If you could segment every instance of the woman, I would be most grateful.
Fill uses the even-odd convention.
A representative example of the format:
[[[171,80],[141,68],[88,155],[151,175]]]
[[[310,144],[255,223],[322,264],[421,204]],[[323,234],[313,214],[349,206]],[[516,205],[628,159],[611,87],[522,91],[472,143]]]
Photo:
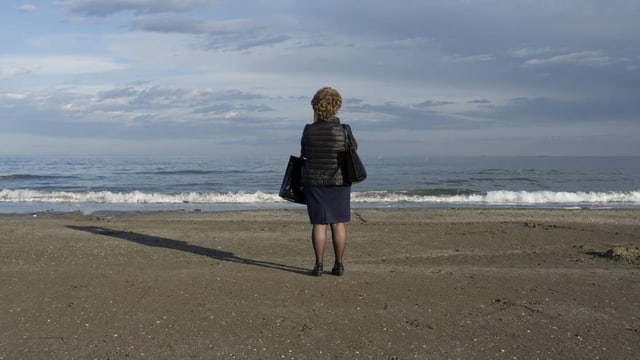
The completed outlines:
[[[304,160],[302,175],[302,186],[306,198],[308,214],[312,225],[312,243],[315,255],[315,264],[312,271],[312,275],[319,276],[323,274],[323,260],[328,226],[331,230],[335,260],[331,273],[340,277],[344,273],[343,258],[347,239],[345,223],[350,221],[350,195],[351,185],[344,175],[344,152],[348,135],[353,147],[357,149],[357,145],[347,124],[343,127],[337,115],[343,101],[338,91],[329,87],[325,87],[317,91],[311,102],[314,114],[313,123],[305,126],[301,141],[301,155]]]

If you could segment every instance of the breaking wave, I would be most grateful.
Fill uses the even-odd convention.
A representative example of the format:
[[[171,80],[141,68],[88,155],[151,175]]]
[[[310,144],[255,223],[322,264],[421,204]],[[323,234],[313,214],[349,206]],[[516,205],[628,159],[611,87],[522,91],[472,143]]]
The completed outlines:
[[[352,203],[425,205],[432,204],[444,205],[535,206],[573,205],[640,206],[640,191],[618,192],[590,192],[516,191],[492,191],[485,193],[478,193],[466,190],[448,190],[437,189],[433,190],[389,191],[374,191],[352,192]],[[276,193],[260,192],[203,192],[163,193],[134,191],[130,192],[92,191],[83,192],[49,191],[22,189],[13,190],[5,189],[0,191],[0,202],[13,203],[76,203],[129,204],[257,204],[286,203]]]

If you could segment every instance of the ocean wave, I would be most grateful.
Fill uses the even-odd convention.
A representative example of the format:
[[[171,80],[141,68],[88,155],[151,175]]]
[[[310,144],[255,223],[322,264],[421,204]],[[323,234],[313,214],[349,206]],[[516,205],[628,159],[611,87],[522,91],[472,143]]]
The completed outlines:
[[[129,192],[93,191],[83,192],[50,191],[28,190],[9,190],[5,189],[0,192],[0,202],[29,202],[34,203],[38,202],[51,203],[103,203],[126,204],[167,204],[190,203],[267,203],[285,201],[276,194],[270,194],[262,192],[247,193],[241,192],[231,193],[220,193],[212,192],[208,193],[188,192],[176,194],[158,193],[150,193],[137,191]]]
[[[488,205],[541,205],[550,204],[609,204],[640,205],[640,191],[620,192],[567,192],[537,191],[533,192],[523,191],[490,191],[485,194],[475,193],[432,195],[414,195],[409,192],[365,192],[352,194],[352,201],[359,202],[417,203]]]
[[[243,169],[241,170],[162,170],[158,171],[138,172],[135,174],[144,175],[209,175],[232,174],[252,174],[271,173],[267,170],[249,170]]]
[[[640,191],[620,192],[564,192],[542,191],[529,192],[525,191],[491,191],[485,194],[477,193],[465,190],[414,190],[410,191],[365,191],[352,193],[352,203],[426,204],[477,205],[492,206],[506,205],[521,206],[538,206],[564,204],[569,205],[609,205],[640,206]],[[96,191],[78,192],[32,190],[27,189],[15,190],[4,189],[0,191],[0,202],[13,203],[102,203],[125,204],[177,204],[182,203],[205,204],[250,204],[287,202],[274,193],[260,192],[187,192],[172,194],[165,193]]]
[[[53,179],[69,179],[75,177],[70,176],[48,175],[44,175],[22,174],[0,174],[0,181],[5,180],[13,180],[11,181],[20,180],[32,180]]]

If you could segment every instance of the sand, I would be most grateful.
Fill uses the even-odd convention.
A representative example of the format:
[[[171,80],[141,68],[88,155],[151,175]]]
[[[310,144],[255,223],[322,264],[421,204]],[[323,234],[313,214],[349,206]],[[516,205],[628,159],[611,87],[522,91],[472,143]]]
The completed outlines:
[[[353,220],[349,225],[344,277],[327,274],[317,278],[308,275],[314,261],[305,209],[292,204],[292,209],[219,213],[177,212],[116,214],[107,217],[70,214],[0,215],[0,359],[499,359],[640,359],[640,210],[426,209],[359,209],[353,212]],[[333,261],[329,244],[325,263],[329,268]]]

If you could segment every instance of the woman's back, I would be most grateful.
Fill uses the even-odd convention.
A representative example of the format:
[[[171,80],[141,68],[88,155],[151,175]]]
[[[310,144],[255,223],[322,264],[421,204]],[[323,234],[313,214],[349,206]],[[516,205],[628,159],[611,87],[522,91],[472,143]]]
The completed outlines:
[[[303,134],[301,141],[301,154],[305,161],[302,179],[302,185],[321,186],[338,186],[345,185],[343,178],[343,172],[341,168],[344,163],[343,159],[345,147],[345,131],[337,117],[325,120],[319,120],[311,124],[306,125]]]

